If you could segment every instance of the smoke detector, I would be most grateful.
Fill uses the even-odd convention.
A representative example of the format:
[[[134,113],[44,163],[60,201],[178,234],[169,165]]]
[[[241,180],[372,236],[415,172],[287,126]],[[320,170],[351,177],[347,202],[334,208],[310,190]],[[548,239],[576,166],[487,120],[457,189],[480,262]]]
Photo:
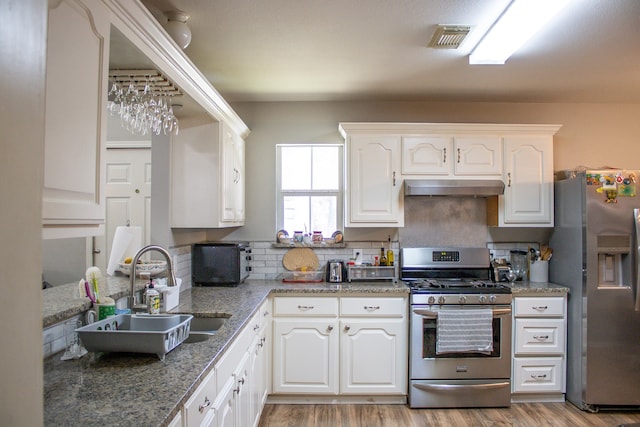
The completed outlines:
[[[471,30],[471,26],[453,25],[437,25],[433,36],[428,46],[437,49],[457,49],[462,43]]]

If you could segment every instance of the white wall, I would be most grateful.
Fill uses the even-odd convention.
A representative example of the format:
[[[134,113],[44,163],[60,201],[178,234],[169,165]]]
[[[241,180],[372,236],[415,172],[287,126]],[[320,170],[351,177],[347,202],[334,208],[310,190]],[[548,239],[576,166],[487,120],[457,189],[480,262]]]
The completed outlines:
[[[43,424],[42,306],[41,276],[42,250],[41,236],[42,198],[44,156],[44,101],[47,0],[10,0],[0,2],[0,91],[2,98],[0,105],[0,128],[2,132],[0,163],[0,243],[0,289],[3,303],[0,312],[0,323],[6,326],[0,357],[0,381],[2,392],[0,400],[0,423],[4,426],[38,426]]]
[[[246,146],[246,226],[236,230],[208,233],[208,237],[231,239],[275,240],[275,145],[279,143],[333,143],[342,141],[337,129],[339,122],[358,121],[369,122],[443,122],[563,124],[554,141],[554,155],[555,169],[571,168],[581,165],[596,167],[607,165],[622,168],[640,168],[640,145],[637,141],[640,130],[640,105],[490,103],[434,102],[333,102],[283,103],[237,103],[232,105],[251,130]],[[385,240],[395,229],[347,229],[344,236],[349,240]]]

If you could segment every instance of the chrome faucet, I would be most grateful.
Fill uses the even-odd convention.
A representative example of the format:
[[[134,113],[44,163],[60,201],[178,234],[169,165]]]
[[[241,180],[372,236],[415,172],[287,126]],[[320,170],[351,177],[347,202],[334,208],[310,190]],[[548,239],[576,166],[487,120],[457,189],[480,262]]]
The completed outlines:
[[[149,245],[140,249],[133,258],[131,264],[130,280],[131,294],[129,298],[129,305],[132,313],[139,311],[146,311],[146,307],[141,304],[136,304],[135,288],[136,266],[139,259],[144,253],[151,251],[156,251],[163,255],[167,263],[167,286],[176,286],[176,280],[173,267],[170,253],[163,247],[156,245]]]

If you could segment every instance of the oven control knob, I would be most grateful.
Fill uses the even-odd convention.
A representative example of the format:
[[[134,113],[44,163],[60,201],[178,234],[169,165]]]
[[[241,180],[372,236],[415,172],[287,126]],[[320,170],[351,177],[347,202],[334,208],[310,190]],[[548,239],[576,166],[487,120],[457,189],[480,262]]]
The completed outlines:
[[[489,298],[489,302],[491,303],[495,303],[496,301],[496,296],[494,295],[490,295]]]
[[[444,304],[445,302],[445,298],[444,296],[440,296],[439,298],[438,296],[438,303],[440,304]]]
[[[430,304],[434,304],[435,302],[435,297],[433,296],[429,296],[428,299],[428,303]]]
[[[460,295],[458,300],[460,304],[464,304],[466,302],[467,298],[466,296],[462,295]]]
[[[481,295],[480,297],[479,295],[479,302],[482,303],[486,303],[487,301],[487,297],[485,295]]]

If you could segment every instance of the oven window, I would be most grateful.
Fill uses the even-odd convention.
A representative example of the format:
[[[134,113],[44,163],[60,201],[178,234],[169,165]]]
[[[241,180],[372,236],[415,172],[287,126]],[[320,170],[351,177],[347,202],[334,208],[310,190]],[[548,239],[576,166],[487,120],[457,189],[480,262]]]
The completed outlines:
[[[494,318],[492,323],[493,331],[493,351],[489,354],[477,352],[452,353],[436,354],[437,319],[423,319],[423,335],[422,358],[450,358],[489,357],[491,358],[500,357],[500,348],[501,320],[498,318]]]

